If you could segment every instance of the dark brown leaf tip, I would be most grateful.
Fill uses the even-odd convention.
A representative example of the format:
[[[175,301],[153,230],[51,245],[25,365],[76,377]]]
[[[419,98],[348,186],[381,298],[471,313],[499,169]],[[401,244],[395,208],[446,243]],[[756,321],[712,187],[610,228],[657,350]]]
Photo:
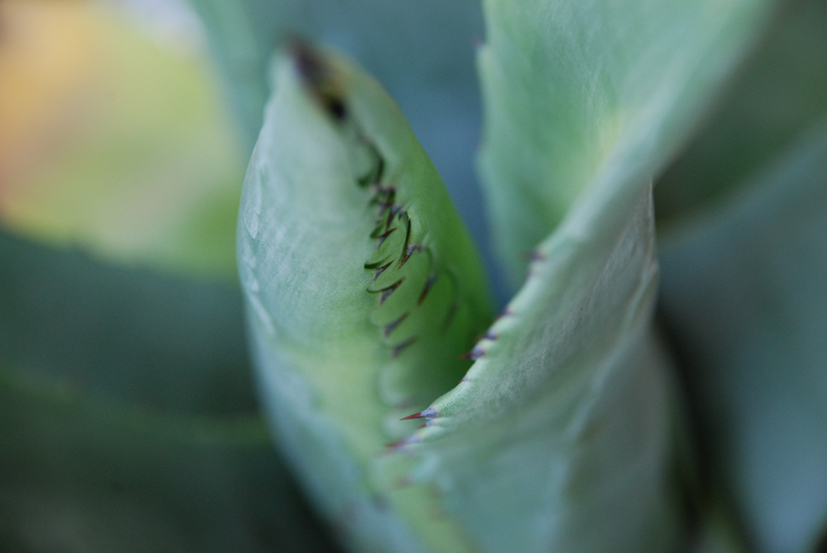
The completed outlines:
[[[302,81],[322,107],[336,122],[342,122],[348,117],[342,84],[334,68],[324,59],[324,55],[307,41],[297,37],[293,37],[290,42],[289,49],[298,73]]]

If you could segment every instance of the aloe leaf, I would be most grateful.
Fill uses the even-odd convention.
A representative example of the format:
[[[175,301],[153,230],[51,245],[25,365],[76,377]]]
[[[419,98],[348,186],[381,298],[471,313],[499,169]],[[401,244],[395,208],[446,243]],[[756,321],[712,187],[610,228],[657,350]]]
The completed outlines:
[[[769,159],[782,155],[807,133],[814,123],[827,115],[827,66],[822,62],[827,53],[827,42],[821,30],[827,18],[821,2],[796,0],[784,3],[756,47],[739,68],[705,124],[693,138],[681,154],[658,179],[656,189],[659,229],[664,236],[680,232],[682,224],[693,226],[693,218],[704,218],[704,213],[730,203],[742,190],[738,187],[753,184],[752,176],[761,171]]]
[[[234,231],[244,160],[236,143],[236,132],[226,114],[207,58],[184,36],[163,43],[139,26],[117,7],[91,2],[62,3],[14,2],[3,6],[4,24],[10,33],[0,46],[4,62],[0,67],[5,93],[0,99],[4,125],[0,131],[2,186],[0,197],[0,223],[3,227],[53,245],[79,245],[100,258],[127,264],[154,267],[185,276],[229,280],[235,279]]]
[[[752,550],[764,552],[818,551],[816,544],[827,528],[827,482],[823,468],[827,463],[825,350],[823,337],[827,321],[827,299],[824,294],[827,210],[824,181],[827,144],[827,98],[823,93],[827,77],[827,41],[822,30],[827,19],[827,11],[821,1],[788,2],[768,35],[749,60],[707,124],[658,184],[668,215],[663,254],[664,278],[662,311],[686,364],[686,378],[693,392],[707,467],[714,483],[726,492],[752,542]]]
[[[607,189],[567,217],[558,230],[537,248],[524,286],[473,350],[476,361],[460,385],[419,414],[429,421],[402,448],[423,457],[422,465],[410,475],[413,482],[433,482],[439,487],[447,516],[456,518],[481,551],[665,551],[672,551],[683,538],[671,456],[673,404],[667,364],[651,331],[651,317],[658,277],[650,184]]]
[[[226,78],[224,83],[230,92],[252,148],[260,128],[264,102],[269,87],[265,67],[274,47],[296,33],[344,52],[360,62],[370,74],[382,82],[397,103],[442,176],[462,218],[478,244],[488,244],[488,227],[481,193],[472,167],[478,144],[481,106],[474,62],[474,46],[483,36],[482,11],[478,0],[420,0],[416,2],[387,2],[383,0],[231,0],[190,0],[204,22],[213,50]],[[496,275],[496,261],[487,247],[481,252],[490,273]]]
[[[281,460],[275,453],[256,404],[249,373],[239,291],[229,286],[191,281],[103,264],[82,253],[49,248],[0,232],[0,510],[0,548],[16,551],[194,551],[329,551],[331,545],[301,499]]]
[[[737,201],[704,217],[702,227],[673,240],[664,252],[664,313],[686,358],[688,374],[699,408],[705,448],[717,483],[735,498],[735,505],[755,543],[754,551],[811,551],[827,520],[827,482],[823,468],[827,462],[827,413],[823,399],[827,389],[823,365],[826,298],[823,285],[826,273],[824,237],[827,233],[827,201],[823,177],[827,168],[827,121],[822,120],[811,134],[751,177]]]
[[[601,179],[636,182],[648,179],[658,172],[682,142],[713,93],[753,39],[772,3],[765,0],[737,0],[728,2],[640,0],[633,2],[566,1],[562,2],[486,0],[486,42],[478,57],[483,89],[485,125],[479,166],[491,214],[495,243],[513,287],[523,278],[526,254],[558,224],[577,197]]]
[[[462,541],[453,526],[431,521],[432,499],[424,489],[394,493],[380,459],[388,442],[406,436],[413,426],[398,420],[453,387],[463,375],[469,363],[459,358],[490,320],[486,284],[472,244],[453,208],[439,176],[396,107],[378,85],[345,60],[297,44],[275,60],[273,92],[244,186],[238,231],[239,268],[247,304],[254,354],[264,398],[284,450],[322,512],[344,530],[344,541],[359,551],[420,551],[423,542],[432,550],[454,551]]]

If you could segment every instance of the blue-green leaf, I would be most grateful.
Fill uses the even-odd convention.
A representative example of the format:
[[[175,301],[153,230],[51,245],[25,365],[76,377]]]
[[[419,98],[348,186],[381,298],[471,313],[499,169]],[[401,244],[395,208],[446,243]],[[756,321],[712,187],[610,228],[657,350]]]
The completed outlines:
[[[519,283],[525,269],[525,255],[557,225],[577,198],[600,181],[645,181],[659,171],[685,139],[714,92],[753,39],[770,6],[770,1],[644,0],[629,2],[527,0],[522,2],[490,0],[485,1],[486,43],[478,55],[483,87],[485,126],[479,165],[492,217],[494,241],[513,287]]]

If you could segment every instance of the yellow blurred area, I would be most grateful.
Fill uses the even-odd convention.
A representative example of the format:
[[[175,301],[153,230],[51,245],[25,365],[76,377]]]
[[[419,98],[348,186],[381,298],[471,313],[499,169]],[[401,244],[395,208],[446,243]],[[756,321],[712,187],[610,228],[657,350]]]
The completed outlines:
[[[189,276],[234,278],[234,230],[238,201],[245,163],[206,52],[161,43],[114,3],[74,0],[0,0],[0,225],[54,245],[80,247],[108,260],[155,267]]]
[[[70,122],[61,116],[70,113],[69,107],[88,83],[93,72],[95,48],[94,27],[89,5],[81,2],[46,2],[26,0],[6,0],[0,4],[0,196],[14,178],[15,171],[20,169],[43,149],[45,137]]]

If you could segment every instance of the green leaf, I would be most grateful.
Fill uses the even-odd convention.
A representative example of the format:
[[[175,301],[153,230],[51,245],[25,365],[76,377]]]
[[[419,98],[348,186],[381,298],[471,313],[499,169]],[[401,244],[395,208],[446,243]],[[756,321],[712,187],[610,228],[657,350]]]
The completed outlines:
[[[655,196],[658,209],[659,231],[666,237],[671,232],[679,232],[682,224],[693,225],[693,218],[704,218],[704,213],[733,201],[741,191],[738,187],[753,184],[752,176],[762,171],[768,160],[781,155],[795,144],[818,121],[827,115],[827,64],[823,63],[827,53],[827,40],[821,30],[827,19],[824,6],[821,2],[797,0],[783,4],[756,48],[740,67],[703,127],[692,140],[681,155],[658,179]]]
[[[825,358],[827,354],[823,337],[827,328],[827,263],[827,189],[823,181],[827,168],[827,98],[823,92],[827,77],[827,41],[823,32],[827,11],[821,1],[788,2],[768,35],[749,60],[701,132],[658,184],[669,224],[664,235],[663,314],[685,362],[685,373],[694,397],[702,445],[712,482],[726,492],[755,551],[817,551],[816,544],[827,528],[827,425]]]
[[[733,0],[722,2],[703,0],[638,0],[633,2],[565,1],[530,0],[517,3],[504,0],[485,1],[486,43],[479,55],[484,101],[485,127],[479,165],[493,221],[495,244],[514,287],[523,276],[526,254],[556,226],[579,196],[602,180],[638,182],[650,179],[679,147],[715,91],[752,40],[767,13],[771,2],[759,0]]]
[[[480,100],[476,73],[474,69],[474,44],[481,40],[483,30],[481,6],[477,0],[419,0],[415,2],[387,2],[383,0],[277,0],[191,0],[204,22],[211,43],[250,145],[250,152],[260,129],[264,103],[269,86],[265,69],[274,46],[297,33],[316,42],[333,46],[356,59],[385,86],[402,110],[415,133],[441,174],[464,221],[478,244],[488,244],[488,228],[482,198],[473,169],[472,161],[478,147]],[[481,252],[491,273],[496,271],[496,262],[487,248]]]
[[[429,421],[403,448],[424,457],[421,467],[410,476],[413,481],[437,483],[448,515],[457,519],[480,552],[515,550],[528,553],[550,551],[672,551],[681,543],[683,532],[671,458],[673,401],[668,365],[651,330],[651,317],[657,282],[651,185],[605,188],[566,217],[560,229],[538,247],[526,283],[473,351],[478,359],[460,385],[420,414]]]
[[[664,313],[685,356],[690,380],[700,410],[705,450],[711,462],[716,483],[732,494],[757,551],[809,551],[827,522],[827,482],[823,468],[827,462],[827,414],[824,399],[827,389],[824,367],[827,296],[824,292],[827,225],[827,197],[823,179],[827,166],[827,120],[780,159],[767,163],[735,204],[705,217],[703,227],[672,242],[664,253]]]
[[[15,551],[171,552],[268,551],[330,551],[330,546],[320,528],[307,511],[269,439],[264,422],[257,412],[248,366],[239,292],[228,286],[194,282],[102,264],[81,253],[47,248],[0,232],[0,444],[0,545]]]
[[[388,442],[406,436],[414,426],[398,420],[456,385],[469,365],[459,358],[491,319],[486,286],[474,248],[455,211],[437,173],[398,110],[379,85],[344,60],[298,44],[277,59],[274,69],[274,91],[244,186],[238,233],[239,263],[262,390],[283,447],[322,512],[345,530],[344,540],[359,551],[419,551],[423,542],[429,550],[454,551],[463,540],[452,525],[431,520],[433,500],[425,489],[394,492],[380,458]]]

